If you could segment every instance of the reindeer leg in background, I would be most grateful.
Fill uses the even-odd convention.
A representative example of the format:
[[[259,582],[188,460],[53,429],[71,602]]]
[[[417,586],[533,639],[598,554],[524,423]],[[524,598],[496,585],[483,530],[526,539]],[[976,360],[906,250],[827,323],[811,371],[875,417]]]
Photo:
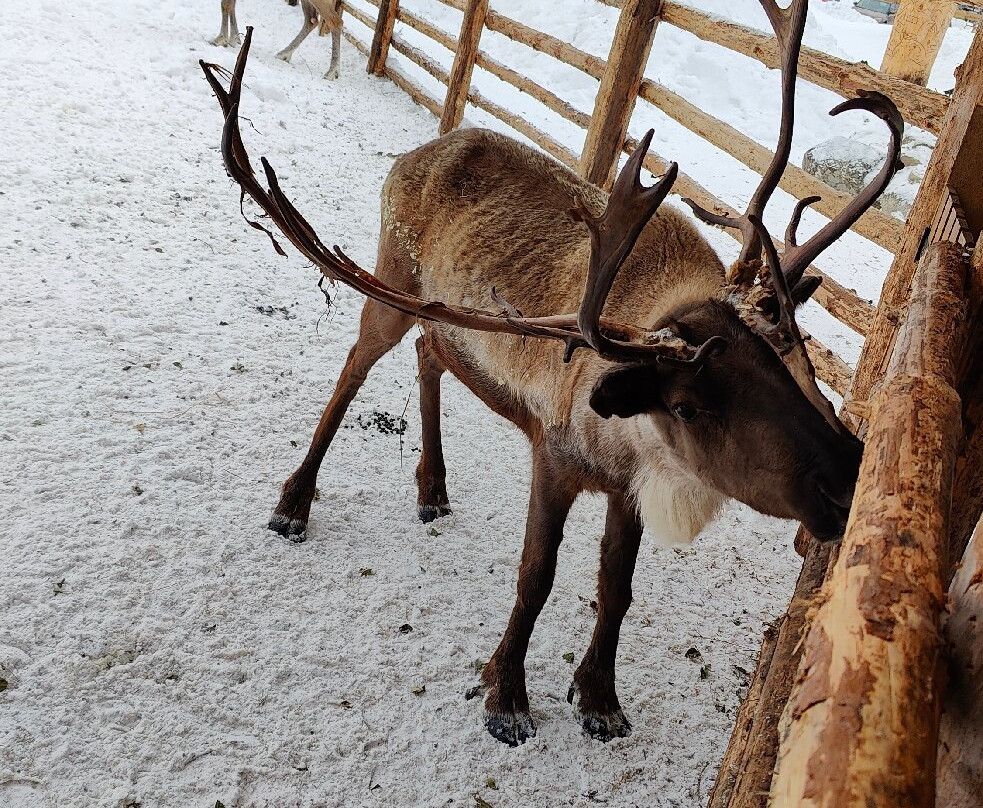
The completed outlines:
[[[494,654],[482,671],[482,685],[467,694],[473,696],[484,690],[484,719],[487,730],[496,738],[512,747],[537,733],[530,714],[525,681],[524,661],[535,622],[547,600],[553,584],[558,550],[563,537],[563,529],[569,510],[581,488],[579,481],[571,478],[567,463],[554,456],[548,444],[539,443],[533,446],[532,487],[529,504],[524,545],[519,570],[516,601],[507,628]]]
[[[275,57],[289,63],[294,52],[313,30],[314,30],[318,23],[318,15],[316,9],[307,2],[302,2],[303,21],[301,29],[295,38],[282,50]]]
[[[239,44],[230,40],[230,27],[231,21],[234,15],[235,0],[221,0],[222,19],[220,32],[215,38],[211,40],[211,44],[218,46],[230,46]]]
[[[223,3],[228,3],[229,9],[229,46],[238,47],[241,43],[241,38],[237,24],[236,13],[236,0],[223,0]]]
[[[631,583],[642,533],[642,525],[634,505],[621,493],[609,495],[605,532],[601,544],[597,621],[590,645],[574,676],[574,681],[568,693],[568,701],[574,703],[575,715],[581,723],[585,733],[599,740],[607,741],[614,737],[625,737],[631,733],[631,726],[620,706],[615,687],[615,660],[621,625],[632,599]]]
[[[429,334],[418,337],[416,342],[419,364],[419,391],[422,429],[422,450],[416,473],[418,485],[418,510],[420,521],[427,523],[451,513],[446,487],[446,471],[442,447],[440,424],[440,379],[446,369],[433,352]]]
[[[328,80],[333,80],[339,77],[340,71],[341,37],[342,31],[340,19],[338,25],[331,30],[332,47],[330,67],[323,77]]]
[[[413,318],[369,298],[363,308],[358,340],[351,350],[330,401],[323,413],[307,454],[299,467],[284,484],[280,500],[269,522],[269,528],[296,541],[304,541],[311,505],[315,493],[317,474],[324,456],[351,402],[364,382],[369,371],[377,361],[401,340],[413,323]]]

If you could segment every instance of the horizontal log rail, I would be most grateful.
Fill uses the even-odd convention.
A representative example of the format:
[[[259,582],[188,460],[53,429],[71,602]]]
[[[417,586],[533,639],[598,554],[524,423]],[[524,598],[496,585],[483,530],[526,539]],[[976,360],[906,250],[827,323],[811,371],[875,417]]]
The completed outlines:
[[[382,67],[382,74],[390,80],[413,100],[425,108],[439,119],[442,113],[443,105],[420,88],[404,74],[388,63]],[[370,55],[370,45],[363,42],[350,31],[348,27],[344,27],[342,32],[346,39],[361,53],[368,59]],[[347,3],[343,2],[338,5],[343,12],[350,15],[372,29],[374,23],[359,10]]]
[[[950,100],[945,95],[880,72],[864,62],[853,63],[808,47],[802,47],[798,72],[799,78],[848,98],[856,97],[858,89],[874,89],[894,99],[906,122],[937,135]],[[731,21],[667,0],[663,6],[661,20],[702,39],[754,59],[772,69],[779,68],[778,51],[771,36]],[[598,0],[601,4],[621,8],[622,0]]]
[[[570,150],[524,119],[484,97],[476,90],[471,87],[466,98],[476,107],[482,109],[508,125],[531,140],[557,159],[569,167],[576,167],[578,157]],[[450,81],[450,75],[447,71],[417,48],[410,45],[399,37],[394,35],[391,40],[391,48],[405,57],[446,87]],[[426,95],[422,89],[414,85],[414,89],[418,95]],[[486,61],[498,66],[498,64],[487,58],[476,62]],[[514,71],[503,68],[502,76]],[[451,44],[455,41],[445,34],[446,41]],[[356,19],[363,20],[364,15],[358,15]],[[424,104],[433,113],[432,108]]]

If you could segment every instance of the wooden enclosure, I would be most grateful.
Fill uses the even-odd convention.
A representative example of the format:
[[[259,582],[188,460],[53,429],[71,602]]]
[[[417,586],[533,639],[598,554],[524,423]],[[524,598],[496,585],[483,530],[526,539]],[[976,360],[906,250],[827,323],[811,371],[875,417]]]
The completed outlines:
[[[805,559],[788,611],[765,632],[757,666],[708,802],[714,808],[775,805],[880,808],[977,805],[983,789],[983,753],[979,726],[965,717],[983,715],[983,659],[976,617],[983,612],[983,537],[966,548],[983,506],[983,247],[978,247],[983,219],[983,36],[978,29],[951,98],[920,85],[925,75],[899,76],[802,48],[798,77],[851,99],[860,90],[878,90],[894,100],[907,123],[938,135],[936,149],[906,223],[871,209],[852,229],[895,254],[876,307],[812,266],[808,272],[824,279],[814,298],[833,316],[866,340],[856,370],[814,338],[807,343],[819,377],[844,398],[844,419],[868,443],[854,506],[842,546],[819,544],[801,530],[795,545]],[[345,35],[368,59],[368,71],[389,78],[438,118],[440,133],[460,125],[467,103],[487,112],[600,186],[609,186],[622,153],[636,147],[627,127],[639,97],[759,174],[765,170],[772,152],[643,74],[654,35],[666,24],[775,68],[779,53],[772,36],[708,15],[670,0],[597,0],[621,10],[607,60],[494,11],[487,0],[438,0],[463,14],[457,38],[398,5],[400,0],[364,0],[379,9],[375,18],[344,2],[343,10],[375,33],[370,44],[346,29]],[[591,115],[480,50],[484,30],[490,30],[583,72],[599,83]],[[475,69],[485,70],[586,131],[583,154],[575,153],[522,117],[483,96],[470,84]],[[849,198],[790,164],[778,186],[798,199],[819,194],[816,210],[831,218]],[[454,54],[451,71],[393,33],[398,20]],[[710,191],[681,172],[672,192],[691,198],[709,211],[737,214]],[[392,49],[448,87],[444,100],[435,98],[387,59]],[[651,152],[644,166],[661,175],[668,162]],[[933,9],[939,0],[918,0],[905,5]]]

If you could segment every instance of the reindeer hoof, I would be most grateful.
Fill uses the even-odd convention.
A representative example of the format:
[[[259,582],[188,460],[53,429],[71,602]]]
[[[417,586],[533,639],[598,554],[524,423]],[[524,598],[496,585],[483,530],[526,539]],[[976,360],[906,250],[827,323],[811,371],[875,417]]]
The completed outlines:
[[[216,37],[210,40],[210,44],[221,47],[226,47],[230,45],[229,39],[223,34]]]
[[[324,80],[334,80],[338,78],[340,74],[339,69],[335,68],[330,68],[324,75]]]
[[[268,524],[269,529],[283,536],[296,543],[301,543],[306,541],[306,522],[299,519],[293,519],[273,512]]]
[[[448,506],[442,505],[431,505],[420,505],[418,508],[418,515],[421,522],[425,523],[429,523],[437,519],[451,514],[452,512]]]
[[[621,708],[617,707],[608,712],[604,713],[594,711],[584,712],[579,707],[581,700],[579,696],[579,689],[574,683],[568,691],[567,698],[568,703],[574,704],[575,696],[578,704],[574,706],[574,715],[580,724],[585,735],[606,743],[616,737],[628,737],[631,733],[631,725]]]
[[[280,51],[282,52],[277,53],[275,58],[276,58],[287,63],[290,63],[292,56],[292,52]]]
[[[484,722],[488,732],[499,741],[511,747],[515,747],[525,742],[529,738],[536,736],[536,729],[531,717],[528,713],[491,713],[486,711],[484,715]]]

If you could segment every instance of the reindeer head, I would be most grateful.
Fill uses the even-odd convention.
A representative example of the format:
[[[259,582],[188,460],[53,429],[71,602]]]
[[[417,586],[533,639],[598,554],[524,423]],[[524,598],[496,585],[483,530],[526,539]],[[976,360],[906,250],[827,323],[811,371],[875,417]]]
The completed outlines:
[[[807,11],[807,0],[797,0],[784,10],[771,0],[761,0],[777,37],[781,55],[782,89],[782,121],[775,155],[742,217],[732,218],[712,213],[685,199],[701,221],[740,230],[743,246],[738,260],[729,268],[718,300],[688,305],[658,325],[688,344],[705,346],[696,352],[701,362],[640,362],[610,371],[596,384],[590,403],[602,417],[648,415],[683,463],[714,488],[764,513],[799,519],[816,538],[829,539],[842,536],[859,469],[863,445],[842,425],[817,383],[794,312],[817,288],[821,279],[803,275],[809,264],[873,204],[897,170],[903,121],[894,104],[882,94],[867,92],[832,109],[832,115],[855,109],[867,110],[884,120],[890,131],[889,155],[877,177],[831,221],[804,244],[798,246],[795,234],[804,208],[819,200],[814,196],[798,202],[786,232],[785,248],[781,258],[763,222],[763,212],[788,162],[792,139],[797,62]]]
[[[903,122],[892,101],[869,92],[832,110],[864,109],[884,119],[892,133],[889,154],[883,170],[845,209],[802,246],[796,244],[795,231],[807,198],[795,208],[782,257],[762,222],[763,210],[778,182],[790,154],[796,67],[808,0],[796,0],[784,11],[771,0],[761,0],[777,35],[782,55],[782,124],[776,155],[743,216],[731,220],[688,203],[703,221],[740,230],[744,242],[740,257],[730,268],[717,298],[686,304],[649,330],[608,320],[601,315],[617,273],[676,179],[675,163],[653,188],[641,185],[640,170],[653,134],[650,130],[619,173],[603,213],[595,216],[580,199],[572,214],[590,230],[591,250],[585,291],[577,313],[528,318],[492,290],[492,297],[503,309],[496,313],[425,300],[385,284],[359,267],[336,246],[329,251],[280,188],[273,168],[263,159],[268,189],[259,184],[250,164],[238,127],[238,101],[252,32],[249,28],[227,92],[207,64],[201,64],[226,116],[222,146],[227,172],[264,210],[281,231],[323,274],[416,318],[477,330],[563,340],[566,359],[583,347],[616,364],[600,376],[589,402],[599,417],[648,418],[680,463],[707,485],[762,512],[800,520],[817,538],[830,539],[842,535],[858,472],[862,445],[842,424],[818,386],[794,312],[816,289],[819,279],[804,276],[805,269],[822,250],[847,230],[877,198],[896,171]]]

